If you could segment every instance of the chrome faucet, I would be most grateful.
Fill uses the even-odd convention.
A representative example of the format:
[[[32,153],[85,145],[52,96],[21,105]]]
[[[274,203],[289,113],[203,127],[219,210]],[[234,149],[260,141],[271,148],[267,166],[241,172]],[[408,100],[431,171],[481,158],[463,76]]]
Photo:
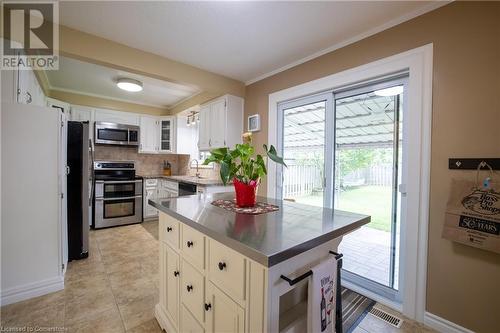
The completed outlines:
[[[192,165],[192,162],[196,162],[196,178],[200,178],[199,167],[199,161],[197,159],[193,159],[191,162]]]

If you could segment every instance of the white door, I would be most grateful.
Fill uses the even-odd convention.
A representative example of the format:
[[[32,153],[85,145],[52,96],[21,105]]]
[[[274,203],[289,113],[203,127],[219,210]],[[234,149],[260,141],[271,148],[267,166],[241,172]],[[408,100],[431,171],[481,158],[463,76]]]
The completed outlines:
[[[207,294],[207,299],[205,304],[205,308],[207,316],[207,332],[213,333],[220,332],[225,332],[244,333],[244,310],[236,303],[227,296],[211,283],[208,283]]]
[[[167,312],[174,323],[174,325],[178,327],[179,321],[179,299],[180,277],[180,273],[179,269],[180,265],[179,260],[179,256],[172,250],[167,246],[166,247],[166,302],[165,304]]]
[[[32,88],[33,84],[32,71],[30,70],[18,70],[18,80],[17,89],[18,87],[17,94],[18,98],[17,99],[18,103],[27,104],[33,104],[33,93]]]
[[[181,332],[184,333],[204,333],[205,331],[204,329],[190,313],[189,310],[187,310],[185,306],[182,306],[181,315]]]
[[[152,206],[148,204],[149,199],[154,200],[157,198],[157,189],[154,187],[150,187],[145,189],[145,193],[144,212],[144,218],[146,218],[153,217],[158,215],[158,211]]]
[[[210,126],[211,132],[211,148],[218,148],[226,146],[226,103],[225,99],[212,103],[211,108],[210,120],[211,128]]]
[[[157,153],[159,148],[158,145],[158,121],[156,117],[146,116],[140,116],[140,141],[139,152],[146,153]]]
[[[198,141],[198,148],[201,150],[206,150],[212,148],[210,147],[211,141],[210,143],[210,138],[211,132],[210,134],[211,114],[211,109],[209,104],[205,106],[201,107],[199,114],[200,116],[199,128]]]
[[[68,260],[68,248],[67,225],[67,120],[65,112],[59,112],[61,124],[60,123],[59,144],[59,182],[61,197],[59,213],[60,211],[61,239],[61,259],[63,267],[62,268],[64,273]]]

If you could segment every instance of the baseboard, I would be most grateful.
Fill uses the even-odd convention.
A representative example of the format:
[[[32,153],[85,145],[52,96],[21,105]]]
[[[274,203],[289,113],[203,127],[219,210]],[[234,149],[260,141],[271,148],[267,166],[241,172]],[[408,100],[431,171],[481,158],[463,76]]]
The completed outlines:
[[[470,330],[465,328],[438,316],[428,312],[425,312],[424,317],[424,324],[429,327],[443,333],[473,333],[475,332]]]
[[[178,332],[177,330],[172,324],[169,319],[167,315],[160,305],[161,304],[157,304],[155,307],[155,317],[159,324],[161,328],[167,332],[171,332],[173,333]]]
[[[63,276],[58,276],[56,277],[40,281],[19,286],[5,290],[2,290],[1,295],[1,299],[0,304],[2,306],[14,303],[43,295],[64,289],[64,280]]]

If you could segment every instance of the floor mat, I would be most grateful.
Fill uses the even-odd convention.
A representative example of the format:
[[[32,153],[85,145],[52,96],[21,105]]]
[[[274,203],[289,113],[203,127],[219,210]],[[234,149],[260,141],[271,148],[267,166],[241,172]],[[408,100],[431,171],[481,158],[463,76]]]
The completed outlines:
[[[376,302],[368,298],[346,288],[342,288],[342,315],[343,333],[350,333],[361,321],[375,304]]]

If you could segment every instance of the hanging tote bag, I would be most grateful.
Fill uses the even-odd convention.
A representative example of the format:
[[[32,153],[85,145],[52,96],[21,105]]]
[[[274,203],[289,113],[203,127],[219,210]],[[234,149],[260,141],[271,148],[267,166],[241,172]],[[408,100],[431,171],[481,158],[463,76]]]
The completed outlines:
[[[450,193],[445,216],[445,221],[442,236],[443,238],[478,248],[498,253],[500,253],[500,183],[493,181],[493,171],[487,163],[483,162],[477,167],[476,181],[462,180],[452,180]],[[483,166],[488,166],[490,173],[490,177],[486,179],[483,184],[479,184],[479,175]]]

